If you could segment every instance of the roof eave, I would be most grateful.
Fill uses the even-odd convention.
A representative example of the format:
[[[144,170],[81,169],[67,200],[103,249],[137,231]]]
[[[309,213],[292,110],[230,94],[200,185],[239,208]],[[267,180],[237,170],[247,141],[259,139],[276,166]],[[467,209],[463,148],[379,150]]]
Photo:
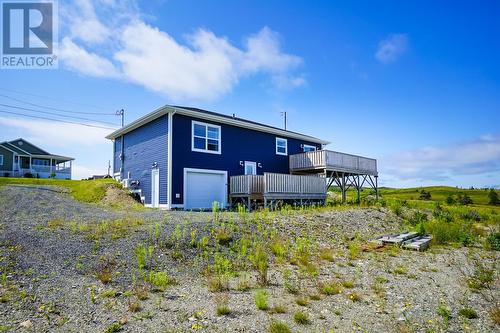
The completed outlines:
[[[196,118],[210,120],[235,126],[257,130],[262,132],[271,133],[288,137],[301,139],[320,144],[326,145],[330,143],[330,142],[306,135],[289,131],[271,128],[267,126],[253,123],[248,123],[240,119],[232,119],[222,116],[207,114],[187,109],[167,105],[159,108],[145,116],[142,117],[122,128],[115,131],[107,136],[105,137],[108,139],[113,140],[165,114],[172,112],[194,117]]]

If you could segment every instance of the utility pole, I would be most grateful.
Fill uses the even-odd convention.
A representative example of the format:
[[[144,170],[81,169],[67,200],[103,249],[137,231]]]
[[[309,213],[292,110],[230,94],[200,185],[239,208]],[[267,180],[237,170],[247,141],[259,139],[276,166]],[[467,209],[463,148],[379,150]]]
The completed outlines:
[[[110,176],[110,172],[111,166],[110,160],[108,160],[108,170],[107,175]]]
[[[121,110],[117,110],[115,114],[118,116],[121,116],[121,127],[125,126],[124,125],[124,109],[119,109]]]
[[[284,129],[287,130],[287,112],[285,111],[281,111],[283,112],[280,112],[284,119]]]

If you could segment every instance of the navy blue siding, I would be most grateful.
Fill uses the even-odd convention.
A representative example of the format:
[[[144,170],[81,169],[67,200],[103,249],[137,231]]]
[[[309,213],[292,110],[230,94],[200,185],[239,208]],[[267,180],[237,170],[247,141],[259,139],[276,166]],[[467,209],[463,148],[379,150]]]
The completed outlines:
[[[151,174],[152,166],[155,162],[160,170],[160,192],[159,198],[160,204],[167,204],[167,189],[168,139],[167,130],[168,119],[165,115],[146,124],[128,133],[123,136],[124,146],[124,155],[122,175],[122,179],[128,178],[130,172],[130,180],[139,180],[140,184],[140,188],[145,199],[145,204],[151,204]],[[120,153],[120,142],[117,146],[115,140],[115,155]],[[118,170],[120,164],[118,159]]]
[[[114,173],[116,173],[120,171],[121,163],[119,156],[121,152],[121,137],[114,139],[113,154],[113,167]]]
[[[276,155],[276,135],[200,119],[191,118],[183,115],[175,114],[173,118],[172,175],[172,204],[183,204],[183,172],[184,168],[193,168],[223,170],[228,171],[228,176],[244,174],[244,167],[239,165],[239,161],[250,161],[261,163],[262,168],[257,168],[257,173],[262,174],[266,172],[289,173],[289,156]],[[191,147],[191,140],[192,120],[221,126],[221,155],[199,152],[192,152]],[[288,145],[288,155],[302,152],[301,144],[313,145],[320,149],[322,145],[283,136],[278,136],[287,139]],[[180,194],[180,198],[176,198],[176,194]]]

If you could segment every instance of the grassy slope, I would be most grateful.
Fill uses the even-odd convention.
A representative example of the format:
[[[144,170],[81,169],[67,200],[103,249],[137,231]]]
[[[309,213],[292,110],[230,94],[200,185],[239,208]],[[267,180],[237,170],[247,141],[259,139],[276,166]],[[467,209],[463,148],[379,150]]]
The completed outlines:
[[[68,188],[72,196],[78,201],[92,203],[98,203],[105,197],[106,191],[106,187],[112,184],[119,186],[117,182],[111,179],[87,180],[69,180],[47,179],[23,178],[0,178],[0,186],[5,185],[19,184],[24,185],[47,185],[60,186]]]
[[[475,204],[482,205],[488,205],[488,196],[489,190],[476,189],[472,190],[468,189],[461,189],[453,187],[441,186],[432,186],[428,187],[412,188],[401,189],[381,188],[380,193],[383,197],[404,200],[418,200],[422,189],[431,193],[431,201],[444,201],[450,195],[456,195],[459,193],[464,193],[470,196]]]

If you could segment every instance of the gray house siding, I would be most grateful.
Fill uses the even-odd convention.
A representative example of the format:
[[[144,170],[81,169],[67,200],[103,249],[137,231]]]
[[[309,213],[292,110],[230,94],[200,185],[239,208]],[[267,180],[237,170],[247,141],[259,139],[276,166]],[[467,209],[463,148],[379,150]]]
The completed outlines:
[[[3,176],[3,172],[8,171],[12,171],[13,165],[13,153],[10,151],[0,146],[0,155],[3,155],[3,163],[4,164],[0,165],[0,170],[2,171],[2,175],[0,175],[1,176]]]
[[[31,154],[40,155],[48,154],[47,153],[47,152],[37,147],[23,139],[18,139],[20,140],[15,140],[11,142],[11,144]]]
[[[167,168],[168,160],[168,117],[165,115],[146,124],[128,133],[123,136],[124,148],[122,179],[138,180],[141,193],[145,200],[145,204],[151,204],[151,171],[154,164],[159,170],[160,181],[159,196],[159,203],[163,205],[167,204],[167,190],[168,172]],[[119,154],[121,149],[120,144],[116,144],[117,139],[115,142],[115,170],[120,168]],[[118,164],[116,158],[118,154]]]

